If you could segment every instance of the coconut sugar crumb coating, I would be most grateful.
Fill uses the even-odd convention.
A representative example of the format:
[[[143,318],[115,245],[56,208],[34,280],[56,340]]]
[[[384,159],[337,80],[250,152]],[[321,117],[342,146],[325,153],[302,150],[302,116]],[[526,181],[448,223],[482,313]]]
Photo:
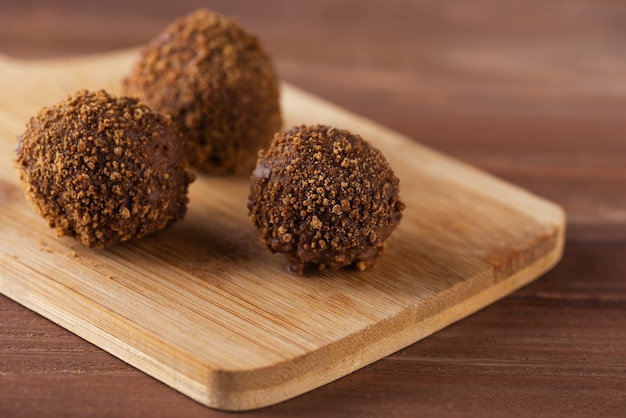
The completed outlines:
[[[405,205],[399,199],[399,182],[382,154],[359,136],[331,127],[319,125],[297,127],[284,132],[277,133],[268,151],[259,153],[259,160],[251,178],[251,190],[248,205],[250,217],[259,230],[261,241],[272,251],[286,254],[288,270],[297,274],[310,267],[333,270],[353,264],[362,270],[370,268],[385,248],[385,242],[399,222]]]
[[[274,135],[281,127],[281,119],[278,82],[269,57],[255,36],[247,32],[235,22],[205,9],[201,9],[175,21],[145,47],[138,61],[124,82],[123,88],[124,94],[138,96],[157,111],[170,115],[182,134],[188,163],[198,170],[215,174],[236,173],[250,173],[256,160],[257,151],[268,146]]]
[[[136,99],[112,96],[104,91],[92,92],[81,90],[61,103],[42,109],[28,122],[25,132],[19,139],[15,164],[27,197],[58,234],[72,236],[86,246],[100,248],[146,235],[162,229],[183,218],[186,211],[188,185],[194,177],[186,171],[179,138],[169,119],[154,112]]]

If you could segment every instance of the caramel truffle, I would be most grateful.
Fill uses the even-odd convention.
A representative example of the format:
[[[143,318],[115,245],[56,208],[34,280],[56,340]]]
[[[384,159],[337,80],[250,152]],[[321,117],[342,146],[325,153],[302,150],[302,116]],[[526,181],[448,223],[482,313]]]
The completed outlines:
[[[182,135],[188,164],[198,170],[215,174],[244,173],[249,174],[254,166],[257,151],[268,146],[273,136],[281,127],[281,119],[278,82],[270,59],[256,37],[247,32],[237,23],[205,9],[201,9],[175,21],[145,47],[138,61],[124,82],[123,89],[125,94],[139,97],[155,110],[170,115]]]
[[[251,177],[251,190],[248,205],[250,217],[260,232],[261,241],[273,252],[286,253],[288,270],[301,275],[303,270],[312,267],[332,270],[354,264],[362,271],[374,265],[377,257],[383,252],[385,242],[399,222],[404,205],[399,199],[399,182],[381,152],[357,135],[327,126],[318,125],[297,127],[277,134],[267,152],[260,151],[258,163]]]
[[[46,219],[51,227],[56,228],[58,235],[70,235],[86,246],[100,248],[131,239],[138,238],[162,229],[183,218],[188,201],[187,189],[192,177],[186,170],[178,136],[169,119],[154,112],[136,99],[112,96],[104,91],[92,92],[82,90],[60,103],[40,110],[28,123],[25,132],[19,137],[15,165],[27,197],[32,203],[36,211]]]

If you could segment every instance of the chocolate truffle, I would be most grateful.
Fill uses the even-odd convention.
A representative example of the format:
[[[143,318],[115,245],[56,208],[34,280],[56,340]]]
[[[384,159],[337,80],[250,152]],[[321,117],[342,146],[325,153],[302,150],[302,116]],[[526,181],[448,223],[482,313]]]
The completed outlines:
[[[250,217],[260,232],[261,241],[273,252],[286,253],[289,271],[298,274],[311,267],[332,270],[354,264],[361,270],[371,267],[383,251],[385,242],[399,222],[404,205],[399,199],[399,182],[381,152],[357,135],[327,126],[318,125],[297,127],[277,134],[267,152],[260,151],[258,163],[251,177],[251,190],[248,205]]]
[[[170,115],[182,135],[188,163],[198,170],[215,174],[244,173],[248,175],[254,166],[257,151],[268,146],[274,135],[281,127],[278,83],[270,58],[257,39],[235,22],[205,9],[201,9],[175,21],[145,47],[130,74],[124,81],[123,90],[125,94],[139,97],[155,110]]]
[[[47,220],[50,226],[56,228],[58,235],[70,235],[86,246],[100,248],[158,231],[183,218],[188,200],[187,189],[192,177],[186,170],[178,136],[169,119],[154,112],[136,99],[112,96],[104,91],[92,92],[82,90],[60,103],[40,110],[28,123],[25,132],[19,138],[15,164],[27,198],[33,203],[35,210]]]

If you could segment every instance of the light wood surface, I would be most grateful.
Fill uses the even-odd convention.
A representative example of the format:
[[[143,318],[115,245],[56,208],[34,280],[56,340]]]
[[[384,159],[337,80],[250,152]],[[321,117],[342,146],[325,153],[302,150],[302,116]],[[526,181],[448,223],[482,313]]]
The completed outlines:
[[[21,62],[5,58],[0,61],[0,126],[1,150],[0,189],[4,196],[0,209],[0,292],[207,406],[229,410],[244,410],[270,405],[318,387],[394,352],[503,297],[541,275],[557,262],[563,251],[565,218],[558,206],[432,150],[284,83],[282,91],[282,104],[288,126],[304,123],[323,123],[357,132],[383,151],[401,182],[401,195],[408,208],[378,268],[364,273],[347,269],[332,273],[311,273],[299,278],[286,272],[282,256],[271,256],[261,245],[247,216],[246,201],[249,188],[247,178],[199,176],[191,188],[189,213],[181,224],[145,239],[99,251],[84,248],[68,238],[58,238],[31,209],[19,190],[11,163],[16,138],[29,116],[41,106],[56,103],[79,88],[102,88],[115,93],[137,54],[133,51],[52,61]]]

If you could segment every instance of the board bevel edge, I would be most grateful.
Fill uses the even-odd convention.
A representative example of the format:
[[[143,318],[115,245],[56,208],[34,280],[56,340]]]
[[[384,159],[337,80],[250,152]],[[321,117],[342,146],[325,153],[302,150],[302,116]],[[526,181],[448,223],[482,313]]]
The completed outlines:
[[[534,280],[552,268],[560,259],[563,253],[565,230],[565,215],[561,207],[533,196],[541,205],[548,204],[552,212],[549,216],[554,223],[550,232],[554,244],[544,255],[488,288],[442,310],[434,310],[427,316],[419,315],[417,306],[409,306],[393,317],[293,360],[254,370],[240,371],[231,371],[210,370],[204,382],[195,380],[162,362],[156,360],[107,333],[105,338],[97,326],[81,320],[80,316],[45,309],[30,298],[35,296],[19,286],[20,280],[14,280],[14,288],[7,279],[0,282],[0,291],[6,296],[47,318],[149,375],[205,405],[213,408],[231,411],[249,410],[271,405],[294,397],[331,382],[416,342],[453,323],[474,313]],[[360,123],[366,123],[369,129],[392,132],[385,128],[290,86],[286,85],[288,94],[296,94],[301,100],[310,100],[314,104],[324,103],[329,105],[328,112],[339,112],[338,118],[349,115]],[[515,191],[516,195],[529,193],[479,170],[416,143],[411,143],[444,160],[484,176],[499,187],[509,187]],[[288,378],[273,384],[254,387],[254,374],[263,374],[268,368],[282,369],[281,375]],[[7,264],[0,264],[0,268],[14,275],[22,268],[31,269],[15,260],[10,260]],[[348,350],[347,347],[364,338],[364,335],[378,337],[367,345],[359,344],[360,350]],[[381,332],[381,327],[391,322],[395,324],[394,333]],[[307,365],[324,363],[324,368],[311,369],[306,373]],[[24,280],[28,281],[27,274],[40,274],[32,269],[21,272]],[[56,61],[58,65],[74,60],[80,64],[79,57]],[[122,51],[109,54],[122,57],[134,51]],[[400,142],[409,141],[400,135],[393,133],[394,139]],[[477,274],[493,275],[493,270]],[[366,350],[372,346],[376,346],[376,350]],[[342,356],[332,357],[341,352]],[[91,62],[84,61],[88,67]]]
[[[130,349],[129,345],[107,333],[104,339],[101,329],[81,320],[80,315],[63,314],[55,310],[46,311],[40,308],[46,304],[37,304],[28,298],[33,296],[32,290],[19,290],[20,280],[15,280],[16,287],[5,286],[1,289],[3,294],[128,363],[206,406],[227,411],[240,411],[260,408],[284,401],[329,383],[378,360],[422,339],[461,319],[466,317],[491,304],[532,281],[552,268],[562,256],[564,243],[564,228],[555,228],[554,245],[544,256],[490,287],[443,310],[435,311],[425,318],[419,314],[420,307],[410,306],[401,311],[397,316],[378,323],[364,331],[358,332],[291,361],[270,366],[264,369],[286,369],[277,374],[288,378],[275,384],[249,389],[238,389],[238,385],[258,381],[254,376],[265,375],[268,370],[260,369],[236,372],[213,370],[204,382],[196,381],[163,363],[152,359],[145,353]],[[395,324],[393,333],[381,332],[380,328],[391,323]],[[366,340],[377,335],[368,345],[358,344],[359,340]],[[15,273],[25,266],[14,260]],[[312,368],[306,373],[307,366],[324,364],[323,368]],[[348,348],[355,345],[359,347],[358,351]],[[24,280],[29,281],[24,271]],[[343,356],[332,356],[344,352]],[[470,283],[471,279],[459,284]],[[83,324],[78,329],[75,324]]]

